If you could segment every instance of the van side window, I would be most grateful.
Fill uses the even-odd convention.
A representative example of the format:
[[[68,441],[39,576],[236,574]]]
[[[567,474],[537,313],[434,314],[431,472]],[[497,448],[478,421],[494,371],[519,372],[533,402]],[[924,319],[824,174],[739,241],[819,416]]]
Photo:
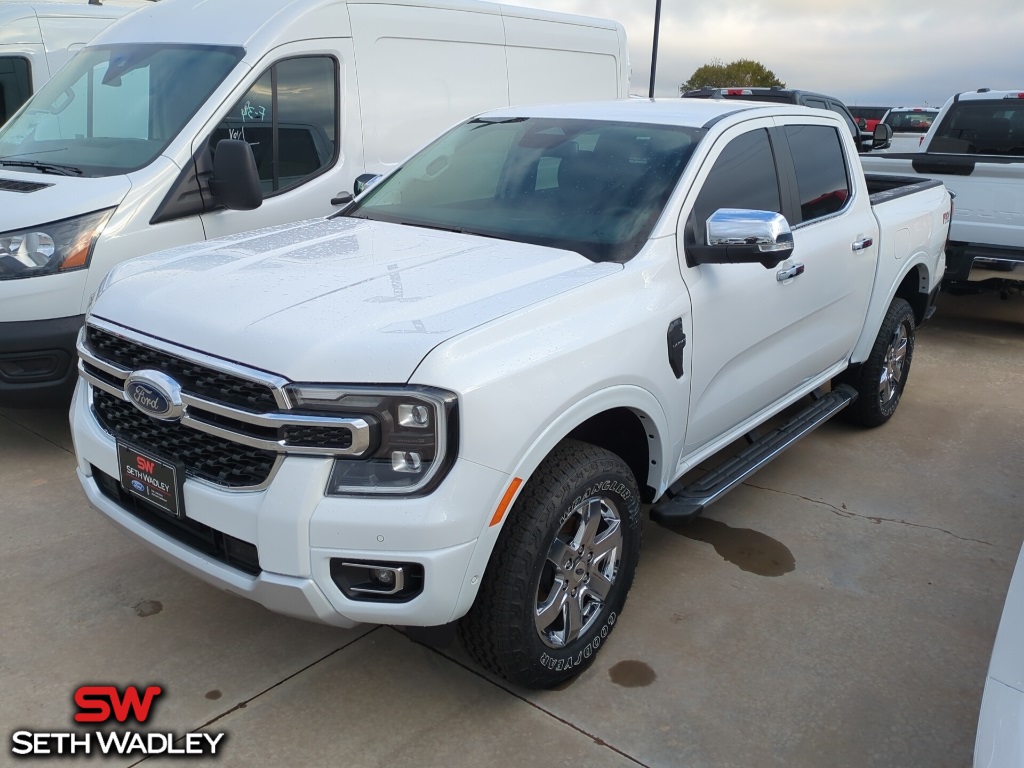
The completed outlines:
[[[792,225],[808,222],[840,211],[845,205],[851,194],[849,176],[840,136],[835,128],[821,125],[786,125],[785,132],[790,146],[795,168],[799,199],[800,221],[791,221]]]
[[[0,56],[0,126],[13,114],[18,110],[31,94],[31,84],[29,63],[26,58],[11,56]]]
[[[224,122],[214,131],[210,150],[215,153],[217,141],[226,138],[246,140],[252,148],[264,194],[268,195],[295,187],[321,172],[334,162],[337,152],[338,101],[337,66],[333,58],[325,56],[311,56],[282,60],[268,69],[235,105]]]
[[[692,222],[697,242],[703,242],[706,222],[714,212],[721,208],[731,208],[781,212],[779,185],[773,151],[766,130],[759,129],[747,133],[731,141],[718,157],[694,205]]]

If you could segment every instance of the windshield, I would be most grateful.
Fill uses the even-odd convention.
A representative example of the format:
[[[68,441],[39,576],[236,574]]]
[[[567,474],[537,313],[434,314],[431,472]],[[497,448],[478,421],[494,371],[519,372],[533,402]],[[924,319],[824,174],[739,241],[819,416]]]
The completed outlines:
[[[569,119],[527,118],[473,119],[456,128],[407,161],[405,165],[375,187],[345,215],[362,218],[469,233],[572,250],[594,261],[627,261],[644,245],[679,177],[705,129],[685,127]]]
[[[0,165],[87,176],[104,176],[127,173],[146,166],[160,154],[244,55],[243,48],[147,44],[127,44],[89,47],[82,50],[26,104],[23,110],[0,130]]]
[[[892,127],[894,132],[917,133],[925,134],[930,128],[933,121],[938,113],[938,109],[917,109],[904,111],[890,111],[882,122]]]

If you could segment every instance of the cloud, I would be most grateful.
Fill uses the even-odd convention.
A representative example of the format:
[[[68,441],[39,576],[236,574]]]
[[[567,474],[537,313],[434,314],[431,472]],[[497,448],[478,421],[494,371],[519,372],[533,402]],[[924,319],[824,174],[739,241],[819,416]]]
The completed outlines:
[[[663,0],[656,95],[676,96],[678,87],[699,67],[716,59],[725,63],[746,57],[760,62],[791,87],[825,92],[852,104],[906,105],[941,104],[955,93],[987,86],[996,89],[1024,88],[1024,46],[1018,41],[1024,28],[1024,4],[1019,0],[983,0],[984,13],[966,13],[962,0],[903,0],[878,6],[808,0]],[[613,19],[623,24],[629,41],[632,69],[631,92],[647,95],[649,84],[655,0],[505,0],[511,4]]]

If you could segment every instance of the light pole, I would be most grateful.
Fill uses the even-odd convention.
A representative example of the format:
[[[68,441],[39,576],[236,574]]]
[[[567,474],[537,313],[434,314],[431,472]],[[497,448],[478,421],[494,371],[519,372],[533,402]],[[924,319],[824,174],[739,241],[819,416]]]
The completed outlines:
[[[653,99],[655,94],[655,83],[657,63],[659,36],[660,30],[661,0],[656,0],[655,18],[653,39],[651,73],[650,78],[649,98]]]

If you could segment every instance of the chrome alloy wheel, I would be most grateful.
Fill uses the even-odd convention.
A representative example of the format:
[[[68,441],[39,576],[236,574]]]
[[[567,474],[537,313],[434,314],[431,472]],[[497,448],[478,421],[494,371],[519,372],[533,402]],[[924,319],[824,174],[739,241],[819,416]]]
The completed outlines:
[[[901,322],[895,331],[886,351],[880,376],[878,393],[880,405],[885,405],[894,399],[898,394],[907,354],[909,340],[905,325]]]
[[[593,495],[573,507],[549,548],[538,585],[535,612],[535,624],[541,640],[550,648],[565,647],[590,628],[597,620],[616,578],[621,557],[622,537],[620,512],[608,498]]]

